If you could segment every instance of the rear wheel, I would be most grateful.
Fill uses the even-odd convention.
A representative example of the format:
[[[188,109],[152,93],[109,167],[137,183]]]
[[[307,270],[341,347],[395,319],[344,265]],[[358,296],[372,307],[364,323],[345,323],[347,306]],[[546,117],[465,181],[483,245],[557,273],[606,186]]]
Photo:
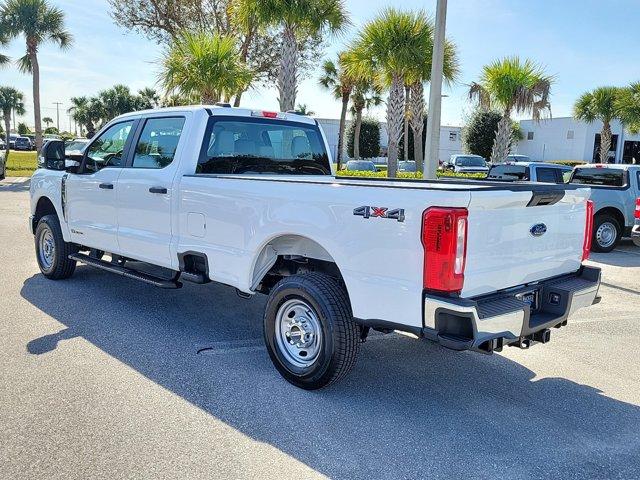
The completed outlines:
[[[271,291],[265,312],[264,323],[264,336],[269,355],[276,368],[287,381],[303,389],[312,390],[322,388],[344,377],[355,364],[359,346],[359,327],[353,320],[349,299],[344,288],[332,277],[317,272],[287,277],[279,282]]]
[[[607,214],[600,214],[595,217],[592,245],[593,251],[606,253],[612,251],[618,244],[622,236],[622,229],[617,219],[611,215]]]
[[[72,244],[64,241],[60,225],[56,215],[46,215],[40,219],[36,228],[35,239],[36,256],[41,271],[44,276],[50,279],[56,280],[68,278],[73,275],[77,263],[67,257],[76,251],[75,246]]]

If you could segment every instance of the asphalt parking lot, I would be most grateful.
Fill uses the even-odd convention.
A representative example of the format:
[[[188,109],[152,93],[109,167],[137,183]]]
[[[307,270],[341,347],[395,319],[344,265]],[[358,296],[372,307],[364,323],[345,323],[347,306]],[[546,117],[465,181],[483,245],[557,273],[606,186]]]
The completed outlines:
[[[10,179],[0,182],[0,347],[0,478],[141,478],[379,478],[387,476],[397,478],[640,478],[640,250],[628,242],[611,254],[591,257],[604,271],[601,303],[577,314],[564,329],[552,331],[552,342],[526,351],[510,348],[495,356],[455,352],[397,334],[373,336],[362,348],[358,364],[347,379],[328,389],[308,393],[286,383],[272,366],[260,339],[263,298],[241,299],[229,287],[187,285],[179,291],[166,291],[82,266],[68,282],[49,282],[39,274],[27,225],[28,209],[28,180]]]

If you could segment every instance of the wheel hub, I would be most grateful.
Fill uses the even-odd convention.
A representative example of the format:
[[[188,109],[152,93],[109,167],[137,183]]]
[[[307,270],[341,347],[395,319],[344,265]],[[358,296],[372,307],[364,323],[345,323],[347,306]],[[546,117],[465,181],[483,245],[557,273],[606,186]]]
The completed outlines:
[[[39,247],[40,259],[42,263],[45,268],[49,268],[52,264],[54,260],[55,256],[55,245],[52,233],[49,229],[45,229],[40,238]]]
[[[596,236],[598,243],[601,247],[606,248],[612,245],[615,241],[617,235],[617,231],[614,225],[608,222],[605,222],[597,228]]]
[[[316,361],[322,345],[322,332],[320,322],[312,307],[301,299],[295,299],[284,302],[276,314],[276,343],[279,350],[286,360],[298,367],[308,367]]]

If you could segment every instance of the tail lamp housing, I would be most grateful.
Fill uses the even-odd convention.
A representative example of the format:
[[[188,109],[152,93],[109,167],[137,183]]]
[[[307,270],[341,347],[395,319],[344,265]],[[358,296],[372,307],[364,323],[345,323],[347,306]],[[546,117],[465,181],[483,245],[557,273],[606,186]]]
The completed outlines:
[[[640,220],[640,198],[637,198],[636,201],[634,214],[634,218]]]
[[[594,220],[594,204],[592,200],[588,200],[586,204],[586,213],[585,228],[583,248],[582,261],[585,261],[589,259],[592,243]],[[636,214],[638,213],[637,206],[636,208]]]
[[[422,234],[422,241],[424,252],[423,287],[427,290],[446,293],[460,293],[464,284],[464,273],[466,261],[466,256],[468,221],[468,210],[464,208],[431,207],[423,213]]]

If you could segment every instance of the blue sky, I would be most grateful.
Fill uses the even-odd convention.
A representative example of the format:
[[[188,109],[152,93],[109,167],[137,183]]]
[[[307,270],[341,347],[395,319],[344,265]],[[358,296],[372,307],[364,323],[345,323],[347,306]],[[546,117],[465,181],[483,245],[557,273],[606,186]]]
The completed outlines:
[[[457,45],[462,69],[459,84],[445,90],[449,96],[443,100],[443,124],[461,125],[471,108],[466,98],[466,85],[477,78],[483,65],[499,57],[516,54],[540,62],[556,79],[551,100],[554,117],[570,115],[573,101],[583,91],[602,85],[625,85],[632,81],[640,81],[640,64],[637,60],[640,44],[637,27],[640,22],[640,0],[612,0],[605,2],[590,0],[449,0],[447,34]],[[71,51],[62,52],[51,46],[43,47],[40,54],[43,115],[55,118],[56,109],[52,102],[61,102],[61,127],[66,128],[68,124],[66,112],[71,96],[92,95],[119,82],[136,89],[155,85],[160,48],[152,42],[116,26],[109,16],[107,2],[103,0],[50,0],[65,11],[68,29],[74,34],[75,41]],[[347,33],[331,40],[324,56],[332,57],[354,36],[358,28],[384,7],[398,5],[397,1],[345,0],[353,25]],[[298,102],[306,104],[321,117],[338,118],[340,105],[317,86],[317,73],[301,83]],[[0,70],[0,84],[16,86],[26,94],[28,111],[27,123],[31,124],[31,78],[11,67]],[[276,89],[251,91],[243,100],[243,106],[270,109],[277,109]],[[435,0],[402,0],[402,8],[422,8],[431,13],[435,13]],[[23,40],[15,40],[6,52],[13,57],[23,55]],[[383,118],[385,111],[381,108],[371,113]]]

